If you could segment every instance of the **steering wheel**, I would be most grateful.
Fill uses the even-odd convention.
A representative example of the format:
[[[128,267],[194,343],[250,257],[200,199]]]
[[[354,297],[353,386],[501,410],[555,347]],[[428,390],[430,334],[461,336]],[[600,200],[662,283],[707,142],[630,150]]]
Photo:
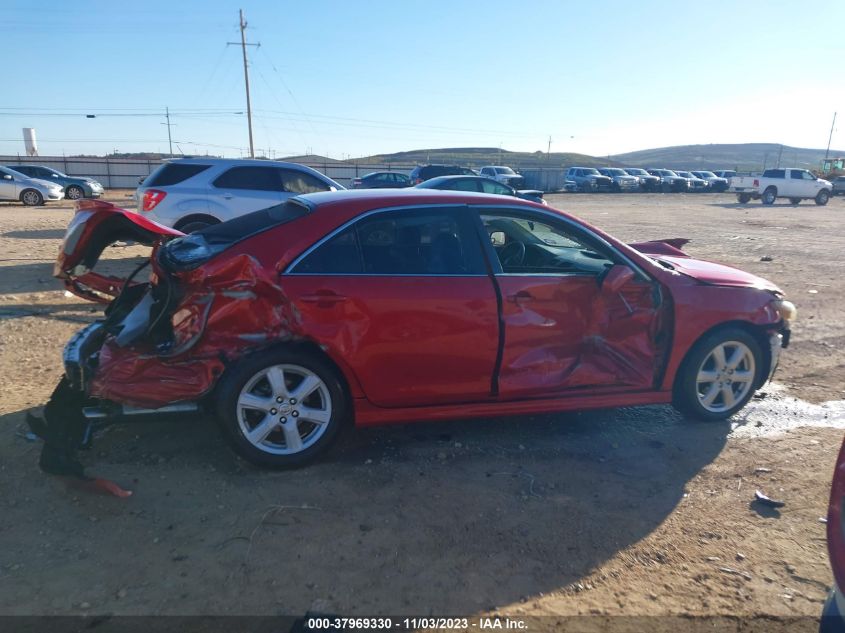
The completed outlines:
[[[510,267],[521,266],[524,261],[526,253],[526,247],[524,242],[514,240],[503,247],[499,253],[499,258],[503,268]]]

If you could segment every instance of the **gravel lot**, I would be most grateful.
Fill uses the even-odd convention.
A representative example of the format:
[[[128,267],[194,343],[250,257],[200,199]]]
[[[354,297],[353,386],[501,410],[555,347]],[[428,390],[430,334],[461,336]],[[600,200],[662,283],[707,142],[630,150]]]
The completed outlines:
[[[304,470],[283,473],[261,472],[235,458],[206,419],[181,417],[111,428],[83,458],[93,471],[135,489],[129,501],[87,495],[40,474],[35,464],[40,446],[23,438],[25,410],[44,404],[61,373],[60,350],[71,333],[96,317],[98,307],[65,295],[51,275],[54,256],[72,212],[69,203],[32,209],[0,203],[0,542],[0,614],[298,614],[309,609],[348,615],[411,614],[662,615],[671,614],[767,616],[812,631],[813,623],[782,618],[818,615],[832,578],[827,561],[824,523],[832,468],[845,426],[845,318],[845,198],[826,205],[738,205],[730,194],[549,195],[550,204],[570,211],[629,241],[673,237],[691,237],[687,253],[744,268],[776,281],[799,307],[799,320],[775,383],[734,423],[707,425],[684,421],[666,407],[409,426],[353,432],[338,442],[328,458]],[[760,509],[751,502],[757,487],[787,502],[780,511]],[[129,191],[116,191],[108,199],[130,206]],[[108,255],[118,260],[136,252],[115,247]]]

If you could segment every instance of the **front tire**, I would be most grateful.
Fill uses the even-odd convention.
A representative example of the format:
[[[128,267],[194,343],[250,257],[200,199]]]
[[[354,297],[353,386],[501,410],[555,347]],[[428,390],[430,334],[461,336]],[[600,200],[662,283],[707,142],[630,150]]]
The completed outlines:
[[[773,205],[777,197],[777,190],[773,187],[768,187],[764,192],[762,196],[762,203],[765,205]]]
[[[793,197],[789,199],[791,203],[791,204],[796,205],[800,204],[800,203],[802,199]]]
[[[728,418],[744,407],[752,397],[763,371],[764,356],[759,343],[751,334],[741,328],[727,327],[708,334],[695,344],[686,357],[676,377],[673,393],[673,406],[686,416],[705,421],[720,421]]]
[[[20,199],[23,204],[27,206],[39,206],[44,204],[44,199],[41,193],[34,189],[26,189],[20,194]]]
[[[319,355],[304,350],[280,348],[263,352],[244,358],[227,371],[218,385],[216,398],[217,416],[225,435],[236,452],[246,460],[260,467],[279,469],[299,467],[311,461],[327,449],[349,417],[349,398],[335,368]]]
[[[825,206],[828,202],[830,198],[830,194],[827,190],[823,189],[824,190],[819,191],[816,197],[815,196],[815,201],[816,205],[821,206]]]
[[[67,187],[65,195],[67,199],[74,200],[78,200],[84,198],[84,192],[82,188],[73,184],[72,186]]]

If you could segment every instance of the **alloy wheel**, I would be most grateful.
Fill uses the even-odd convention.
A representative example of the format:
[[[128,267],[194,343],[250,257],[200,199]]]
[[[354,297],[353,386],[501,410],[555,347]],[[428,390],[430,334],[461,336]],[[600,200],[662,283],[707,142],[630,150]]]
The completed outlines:
[[[332,416],[332,401],[329,388],[319,376],[307,368],[292,364],[281,364],[264,368],[249,379],[241,390],[236,404],[238,425],[245,439],[261,451],[277,455],[289,455],[301,452],[315,444],[326,431]]]
[[[700,404],[709,412],[718,413],[729,410],[744,399],[753,386],[756,371],[754,355],[749,347],[740,341],[724,341],[711,350],[700,366],[696,378],[696,390]]]

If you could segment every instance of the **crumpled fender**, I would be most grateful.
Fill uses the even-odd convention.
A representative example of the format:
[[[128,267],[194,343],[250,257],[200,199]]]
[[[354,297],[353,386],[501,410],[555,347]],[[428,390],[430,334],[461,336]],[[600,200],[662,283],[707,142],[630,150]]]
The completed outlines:
[[[100,352],[98,368],[90,384],[90,396],[153,409],[173,402],[197,400],[209,392],[229,362],[246,354],[274,343],[298,338],[301,331],[296,314],[281,288],[267,270],[252,255],[240,255],[211,262],[200,269],[173,278],[176,291],[184,293],[177,310],[171,316],[175,342],[172,348],[163,352],[144,339],[127,347],[119,347],[114,336],[107,338]]]

